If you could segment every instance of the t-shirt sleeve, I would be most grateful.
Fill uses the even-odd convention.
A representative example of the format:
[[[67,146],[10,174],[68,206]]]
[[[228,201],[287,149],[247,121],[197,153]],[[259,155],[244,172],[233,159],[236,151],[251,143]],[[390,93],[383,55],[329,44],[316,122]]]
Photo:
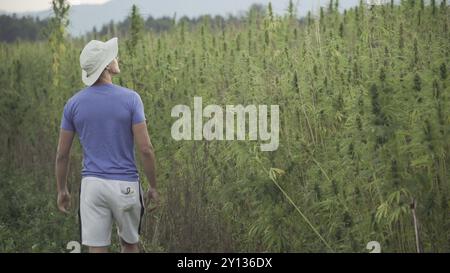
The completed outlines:
[[[143,103],[139,94],[137,93],[136,92],[133,100],[132,117],[132,125],[140,123],[146,120],[145,116]]]
[[[64,108],[61,123],[61,128],[70,131],[75,131],[75,127],[73,122],[72,105],[69,100],[65,105]]]

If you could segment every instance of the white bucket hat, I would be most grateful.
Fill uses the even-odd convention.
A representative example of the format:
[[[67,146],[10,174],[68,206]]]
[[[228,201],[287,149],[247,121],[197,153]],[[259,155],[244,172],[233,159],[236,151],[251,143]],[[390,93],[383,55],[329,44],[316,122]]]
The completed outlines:
[[[92,40],[85,46],[80,55],[80,65],[82,69],[82,80],[86,86],[90,86],[95,83],[102,73],[108,64],[116,58],[118,53],[118,39],[115,37],[106,42],[102,42],[97,40]]]

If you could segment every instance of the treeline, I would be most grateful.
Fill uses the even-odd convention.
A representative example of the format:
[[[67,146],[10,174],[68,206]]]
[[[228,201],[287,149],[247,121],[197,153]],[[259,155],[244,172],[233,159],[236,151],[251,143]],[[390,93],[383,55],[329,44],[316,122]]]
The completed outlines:
[[[41,20],[39,18],[27,17],[19,17],[15,14],[12,15],[0,15],[0,41],[10,43],[18,40],[22,40],[35,41],[44,39],[46,30],[49,24],[49,19]]]
[[[201,16],[191,18],[187,16],[184,16],[180,18],[165,16],[158,18],[151,16],[148,17],[142,21],[142,28],[147,32],[152,31],[158,33],[169,31],[176,28],[177,24],[182,24],[188,30],[192,30],[197,26],[201,25],[205,20],[209,22],[210,26],[213,30],[219,30],[228,25],[243,25],[248,18],[247,15],[239,16],[229,15],[225,17],[220,15],[210,16],[212,15],[203,15]],[[88,38],[111,37],[115,36],[122,37],[128,37],[132,25],[133,7],[132,7],[129,16],[123,21],[116,23],[112,20],[107,24],[104,24],[100,30],[94,26],[92,30],[84,35]],[[259,4],[253,4],[246,13],[249,14],[258,14],[258,16],[263,16],[266,12],[266,6]],[[134,10],[135,13],[140,11]]]
[[[34,41],[45,40],[47,37],[46,33],[50,23],[50,19],[40,19],[29,16],[25,17],[21,17],[15,14],[11,15],[0,15],[0,42],[5,42],[10,43],[19,40]],[[189,29],[201,24],[206,18],[210,22],[212,28],[220,28],[226,25],[233,24],[240,24],[245,22],[246,17],[242,16],[236,16],[230,15],[226,17],[218,15],[214,16],[206,15],[201,16],[192,18],[185,16],[178,19],[174,17],[165,16],[158,18],[151,16],[147,17],[143,22],[143,29],[146,31],[153,31],[158,33],[171,30],[176,26],[176,24],[181,22]],[[110,36],[127,37],[131,26],[131,21],[132,11],[130,15],[122,21],[116,22],[112,20],[108,23],[103,25],[100,29],[94,26],[91,31],[84,35],[89,38],[96,38],[104,36]],[[254,13],[263,14],[267,11],[263,5],[253,4],[247,13]]]

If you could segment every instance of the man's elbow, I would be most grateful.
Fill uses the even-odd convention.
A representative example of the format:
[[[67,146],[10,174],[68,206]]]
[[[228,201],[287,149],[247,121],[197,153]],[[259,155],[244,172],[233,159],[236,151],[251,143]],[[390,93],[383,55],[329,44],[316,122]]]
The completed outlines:
[[[66,153],[57,152],[56,157],[56,162],[63,162],[68,161],[69,157],[69,155],[70,154]]]
[[[153,147],[149,146],[141,149],[140,150],[141,156],[147,158],[154,158],[154,151]]]

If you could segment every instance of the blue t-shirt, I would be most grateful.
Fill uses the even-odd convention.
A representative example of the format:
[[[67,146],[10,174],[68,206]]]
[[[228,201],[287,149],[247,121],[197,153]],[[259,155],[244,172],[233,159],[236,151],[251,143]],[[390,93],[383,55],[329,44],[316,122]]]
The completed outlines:
[[[134,147],[134,141],[132,129],[132,125],[146,121],[142,100],[138,93],[132,90],[112,84],[101,84],[83,89],[70,98],[65,105],[60,128],[78,133],[83,150],[83,160],[82,177],[93,176],[108,179],[130,181],[138,181],[139,177],[135,162]]]

